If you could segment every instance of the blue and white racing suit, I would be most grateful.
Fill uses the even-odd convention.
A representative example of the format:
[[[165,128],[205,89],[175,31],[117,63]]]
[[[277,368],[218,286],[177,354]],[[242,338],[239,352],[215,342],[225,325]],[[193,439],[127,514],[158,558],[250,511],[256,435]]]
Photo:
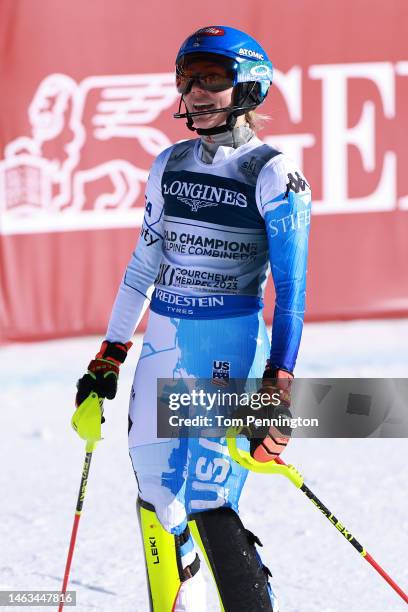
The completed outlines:
[[[211,165],[200,160],[200,139],[177,143],[159,155],[152,167],[147,186],[144,220],[139,241],[125,272],[115,303],[107,334],[107,340],[127,342],[149,299],[151,313],[135,375],[130,404],[129,448],[142,499],[154,505],[158,517],[165,530],[175,534],[182,534],[189,514],[225,506],[238,510],[239,499],[247,472],[229,458],[225,439],[202,438],[158,439],[156,429],[156,408],[157,378],[184,378],[211,379],[219,362],[226,362],[229,378],[262,377],[267,357],[273,366],[293,371],[301,337],[305,304],[306,268],[311,203],[309,186],[301,172],[287,157],[253,137],[248,143],[236,149],[220,147]],[[271,345],[262,318],[263,292],[269,269],[272,273],[276,294]],[[183,552],[183,567],[193,559],[192,543],[187,543]]]

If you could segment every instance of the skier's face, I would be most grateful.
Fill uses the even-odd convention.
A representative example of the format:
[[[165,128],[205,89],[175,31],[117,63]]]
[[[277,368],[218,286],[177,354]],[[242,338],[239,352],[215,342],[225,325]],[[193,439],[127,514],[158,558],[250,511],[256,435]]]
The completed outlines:
[[[228,87],[230,78],[223,66],[210,61],[200,60],[191,63],[188,68],[182,76],[187,82],[192,79],[191,89],[187,87],[187,93],[182,94],[184,101],[189,112],[194,112],[206,110],[219,109],[232,106],[232,101],[233,87]],[[225,124],[228,112],[197,116],[193,117],[195,128],[210,128]],[[220,87],[227,87],[220,91],[213,91],[210,89]]]

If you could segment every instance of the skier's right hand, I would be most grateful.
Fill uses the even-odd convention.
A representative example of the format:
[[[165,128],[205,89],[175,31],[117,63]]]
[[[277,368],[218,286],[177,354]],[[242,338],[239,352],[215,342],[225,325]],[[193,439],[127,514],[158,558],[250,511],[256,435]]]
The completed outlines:
[[[290,411],[291,395],[291,387],[293,379],[293,374],[285,370],[271,368],[268,361],[262,380],[262,385],[258,392],[259,395],[266,396],[270,396],[271,404],[265,405],[257,412],[257,416],[261,418],[266,417],[278,420],[282,418],[282,422],[289,421],[293,417]],[[278,428],[274,426],[264,426],[258,427],[252,424],[248,429],[250,435],[248,437],[250,444],[250,455],[260,463],[265,463],[273,460],[280,455],[289,443],[292,429],[287,425],[283,425]],[[279,402],[276,406],[275,399]]]
[[[125,361],[128,351],[132,345],[132,341],[125,344],[118,342],[111,342],[106,340],[102,342],[100,350],[95,357],[89,364],[86,374],[79,379],[77,383],[77,392],[75,402],[77,407],[88,397],[91,392],[95,392],[101,398],[113,399],[116,395],[119,372],[120,365]]]

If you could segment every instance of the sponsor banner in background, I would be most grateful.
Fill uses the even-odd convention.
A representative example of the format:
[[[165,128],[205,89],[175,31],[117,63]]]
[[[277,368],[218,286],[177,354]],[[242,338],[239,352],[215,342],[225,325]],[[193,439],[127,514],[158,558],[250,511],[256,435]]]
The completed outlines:
[[[289,6],[273,10],[273,22],[281,25],[272,37],[265,24],[272,22],[271,8],[267,0],[255,2],[259,25],[256,31],[246,23],[244,13],[235,8],[232,23],[229,0],[218,12],[200,7],[194,18],[174,21],[174,8],[160,5],[161,23],[157,23],[152,14],[126,0],[118,11],[64,0],[58,7],[47,1],[34,9],[29,0],[5,1],[0,10],[0,20],[8,34],[0,75],[1,89],[10,93],[0,101],[0,259],[2,274],[0,293],[0,340],[47,337],[103,331],[116,289],[142,223],[145,186],[152,161],[165,148],[182,139],[194,137],[182,121],[171,118],[179,103],[171,67],[179,45],[187,34],[205,23],[224,22],[248,31],[262,42],[275,65],[273,87],[261,111],[271,116],[260,135],[264,141],[285,152],[299,164],[312,187],[314,219],[312,227],[307,310],[309,319],[400,314],[408,312],[408,273],[404,264],[408,255],[408,177],[405,171],[408,155],[405,143],[406,110],[408,99],[408,56],[403,46],[404,2],[396,2],[393,15],[383,7],[374,8],[367,24],[362,6],[345,2],[322,13],[323,0],[298,16],[309,34],[293,38]],[[347,14],[347,5],[353,6],[354,19],[362,18],[368,27],[357,36],[340,14]],[[268,295],[266,313],[270,321],[273,297]],[[27,28],[27,23],[43,23],[43,29]]]
[[[66,74],[49,74],[40,82],[26,110],[31,131],[4,144],[4,158],[0,163],[1,234],[11,234],[140,226],[144,190],[149,168],[139,166],[137,157],[128,150],[123,150],[121,157],[113,159],[108,149],[104,160],[97,155],[100,144],[112,140],[137,142],[145,153],[153,157],[172,144],[158,118],[169,120],[178,98],[174,85],[174,73],[152,73],[148,74],[91,76],[78,83]],[[408,209],[408,193],[397,193],[398,173],[405,171],[398,163],[397,152],[391,148],[378,153],[376,149],[378,125],[381,119],[395,120],[397,105],[402,107],[404,101],[396,99],[396,82],[399,76],[408,78],[408,61],[388,62],[312,65],[305,71],[299,66],[294,66],[284,73],[275,68],[273,85],[283,97],[293,125],[293,133],[273,135],[265,132],[262,140],[285,152],[304,168],[304,149],[313,149],[317,141],[317,132],[298,133],[295,126],[303,119],[303,108],[315,103],[305,95],[305,80],[314,79],[321,81],[321,146],[318,158],[321,168],[321,197],[314,201],[314,214],[374,213]],[[360,184],[366,186],[364,195],[354,196],[350,193],[350,146],[359,153],[361,160]],[[360,109],[351,107],[349,92],[355,80],[366,84],[368,91],[374,90],[380,101],[378,108],[368,96],[362,103]],[[104,179],[110,184],[110,189],[99,193],[89,201],[86,195],[87,188]],[[376,171],[379,177],[373,188],[365,176]],[[360,118],[353,127],[349,127],[351,113],[360,111]],[[84,164],[88,148],[96,153]],[[47,147],[53,144],[52,155],[47,155]]]

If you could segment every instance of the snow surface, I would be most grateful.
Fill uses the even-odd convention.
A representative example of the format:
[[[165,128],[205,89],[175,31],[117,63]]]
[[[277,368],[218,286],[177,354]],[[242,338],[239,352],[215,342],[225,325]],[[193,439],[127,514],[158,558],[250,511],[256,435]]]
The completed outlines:
[[[60,589],[83,461],[84,445],[68,426],[73,408],[74,383],[99,346],[100,338],[89,337],[32,344],[17,344],[0,348],[0,480],[1,490],[0,523],[0,589]],[[407,606],[329,523],[301,492],[280,476],[250,475],[242,496],[241,515],[245,525],[263,540],[262,559],[272,570],[282,612],[398,612]],[[135,510],[136,486],[127,451],[127,397],[141,342],[140,336],[122,371],[120,389],[116,400],[105,405],[104,439],[94,454],[71,574],[71,588],[77,591],[77,611],[131,612],[148,610],[142,551]],[[289,445],[284,458],[302,472],[308,485],[403,588],[408,591],[407,439],[296,439]],[[408,372],[408,320],[306,324],[296,376],[406,377]],[[219,610],[214,590],[209,583],[209,611]]]

